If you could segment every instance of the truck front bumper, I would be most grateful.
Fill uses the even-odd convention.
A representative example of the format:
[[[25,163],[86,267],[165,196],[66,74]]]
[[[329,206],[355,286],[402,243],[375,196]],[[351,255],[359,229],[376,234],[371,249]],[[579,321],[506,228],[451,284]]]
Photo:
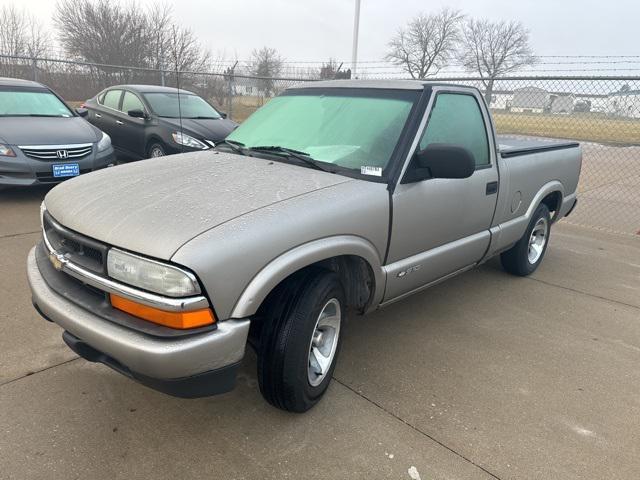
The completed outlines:
[[[156,337],[127,328],[104,319],[66,299],[50,288],[38,267],[34,247],[28,255],[27,273],[35,308],[44,318],[57,324],[65,330],[63,337],[68,346],[79,355],[90,361],[102,363],[150,387],[171,395],[187,398],[207,396],[226,392],[233,388],[239,363],[243,357],[249,329],[249,320],[230,320],[219,322],[216,330],[176,338]]]

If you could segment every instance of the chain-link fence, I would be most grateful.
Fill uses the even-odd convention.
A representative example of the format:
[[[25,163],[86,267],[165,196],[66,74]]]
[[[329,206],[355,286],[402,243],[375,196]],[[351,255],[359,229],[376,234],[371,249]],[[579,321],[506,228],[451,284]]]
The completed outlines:
[[[440,78],[436,80],[475,86],[482,90],[490,104],[499,135],[529,136],[579,140],[582,144],[584,157],[579,192],[579,206],[566,221],[619,233],[635,235],[640,233],[640,77],[513,77],[496,79],[488,89],[487,82],[477,78]],[[74,106],[107,87],[117,84],[151,84],[178,87],[196,92],[237,121],[242,121],[269,99],[287,88],[310,79],[252,77],[247,75],[194,72],[175,72],[58,60],[0,56],[0,76],[37,80],[51,87]]]

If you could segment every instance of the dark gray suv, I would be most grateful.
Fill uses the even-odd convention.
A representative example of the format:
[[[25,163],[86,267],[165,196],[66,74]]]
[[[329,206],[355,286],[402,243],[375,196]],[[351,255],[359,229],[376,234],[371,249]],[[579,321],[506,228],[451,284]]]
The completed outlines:
[[[6,78],[0,78],[0,186],[26,186],[47,183],[57,183],[68,178],[109,166],[115,163],[115,157],[109,136],[83,119],[77,112],[70,109],[59,96],[42,84],[30,81]]]

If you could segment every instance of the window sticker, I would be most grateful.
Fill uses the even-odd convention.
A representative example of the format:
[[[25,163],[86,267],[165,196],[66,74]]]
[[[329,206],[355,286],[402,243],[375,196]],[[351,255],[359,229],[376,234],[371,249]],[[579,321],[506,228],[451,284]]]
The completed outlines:
[[[361,166],[361,174],[364,175],[374,176],[381,177],[382,175],[382,168],[380,167],[368,166]]]

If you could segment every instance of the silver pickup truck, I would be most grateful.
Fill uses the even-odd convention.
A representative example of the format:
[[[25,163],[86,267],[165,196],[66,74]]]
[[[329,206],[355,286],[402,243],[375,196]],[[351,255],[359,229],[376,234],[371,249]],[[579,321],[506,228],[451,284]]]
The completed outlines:
[[[582,156],[578,143],[496,139],[492,119],[480,92],[473,88],[416,81],[328,81],[291,88],[266,104],[214,149],[131,164],[86,175],[61,184],[48,193],[41,208],[43,239],[28,255],[28,275],[35,307],[44,318],[62,326],[65,343],[86,360],[101,362],[149,387],[180,397],[201,397],[231,390],[247,343],[257,350],[259,386],[264,397],[278,408],[299,412],[308,410],[322,397],[332,377],[347,312],[362,314],[381,308],[500,255],[505,270],[516,275],[529,275],[540,265],[548,245],[551,225],[574,209]]]

